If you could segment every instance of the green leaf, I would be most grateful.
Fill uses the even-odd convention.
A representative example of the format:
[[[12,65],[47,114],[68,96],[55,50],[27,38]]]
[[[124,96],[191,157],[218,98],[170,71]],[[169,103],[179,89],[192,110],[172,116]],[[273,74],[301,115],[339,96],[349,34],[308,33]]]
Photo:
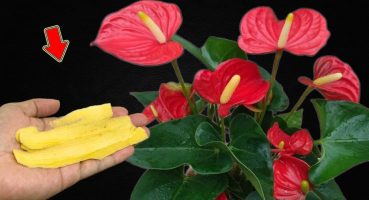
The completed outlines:
[[[306,200],[344,200],[346,199],[336,182],[333,180],[323,184],[316,187],[314,187],[314,190],[309,192],[306,197]]]
[[[250,193],[245,200],[261,200],[261,198],[259,194],[255,191],[255,192]]]
[[[201,113],[204,111],[208,104],[207,105],[207,101],[206,103],[203,99],[200,99],[196,100],[196,106],[200,114]]]
[[[279,125],[286,133],[291,134],[292,134],[301,129],[302,125],[303,113],[303,109],[300,109],[292,114],[288,121],[286,121],[287,117],[290,114],[288,113],[280,114],[275,116],[272,121],[272,123],[269,127],[268,129],[275,123],[273,122],[278,122]]]
[[[268,107],[268,110],[271,111],[275,112],[279,112],[283,111],[288,108],[289,104],[289,100],[281,84],[276,81],[273,86],[272,91],[272,100]],[[264,79],[269,81],[270,79],[270,73],[262,67],[259,66],[259,70]]]
[[[350,102],[340,101],[312,100],[320,123],[321,139],[318,141],[321,143],[322,151],[322,156],[317,164],[313,165],[310,170],[310,179],[314,185],[319,185],[332,179],[346,171],[354,166],[369,160],[369,109],[362,105]]]
[[[283,114],[277,115],[277,118],[280,118],[285,123],[285,127],[282,128],[295,128],[300,129],[302,125],[303,115],[303,109],[300,109],[292,114],[290,118],[286,122],[287,116],[288,118],[289,113],[285,113]]]
[[[240,49],[236,41],[230,40],[223,38],[218,37],[210,36],[206,41],[204,45],[201,47],[202,57],[204,58],[205,62],[207,62],[209,67],[208,68],[212,70],[215,70],[220,63],[226,60],[233,58],[238,58],[247,59],[245,52]]]
[[[193,115],[179,120],[175,120],[160,124],[155,126],[150,129],[151,135],[149,139],[135,147],[135,154],[129,158],[129,162],[137,166],[147,169],[159,169],[163,170],[176,168],[185,164],[189,164],[192,166],[193,170],[200,174],[215,174],[224,173],[230,170],[232,166],[232,161],[231,157],[227,151],[217,145],[209,145],[201,146],[196,143],[195,136],[197,127],[203,122],[207,122],[208,120],[205,116],[199,115]]]
[[[192,177],[188,177],[183,175],[183,168],[177,168],[169,171],[151,170],[146,171],[141,177],[135,187],[131,195],[131,200],[185,200],[189,199],[196,200],[214,200],[219,194],[225,190],[228,184],[228,180],[226,174],[210,175],[197,175]]]
[[[272,194],[273,183],[272,179],[273,175],[272,170],[272,163],[270,146],[265,134],[261,128],[253,118],[249,116],[244,114],[239,114],[231,123],[230,130],[231,136],[231,140],[230,149],[234,158],[238,163],[240,167],[245,174],[248,179],[252,184],[258,192],[263,199],[273,199]]]
[[[196,130],[195,137],[195,139],[198,145],[202,146],[216,142],[220,142],[222,143],[219,131],[214,128],[209,122],[202,122],[198,127]]]
[[[145,92],[131,92],[129,93],[133,96],[145,107],[147,106],[156,99],[158,95],[158,91],[147,91]]]
[[[227,190],[231,195],[232,196],[236,198],[234,199],[245,199],[248,195],[250,192],[255,191],[254,187],[251,184],[244,176],[240,176],[240,172],[239,170],[235,170],[233,171],[228,173],[229,186]]]

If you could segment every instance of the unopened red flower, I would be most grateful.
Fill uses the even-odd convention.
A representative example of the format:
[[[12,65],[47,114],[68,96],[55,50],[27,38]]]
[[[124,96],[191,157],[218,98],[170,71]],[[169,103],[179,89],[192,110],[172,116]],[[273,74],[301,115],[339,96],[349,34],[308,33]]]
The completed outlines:
[[[312,189],[312,185],[308,179],[308,175],[309,165],[305,162],[297,158],[289,156],[281,156],[278,160],[274,161],[273,165],[274,175],[274,197],[278,200],[304,200],[306,194]]]
[[[165,122],[174,119],[179,119],[185,117],[191,113],[188,103],[179,84],[171,82],[165,84],[161,84],[158,97],[150,104],[145,108],[143,112],[147,117],[152,122],[155,118],[161,122]]]
[[[132,4],[118,11],[107,16],[103,21],[96,39],[92,44],[97,46],[106,52],[122,60],[139,65],[148,66],[154,66],[167,63],[179,57],[183,52],[182,46],[177,42],[170,40],[179,28],[182,22],[182,18],[180,10],[175,4],[166,3],[158,1],[149,1],[143,0]]]
[[[331,100],[345,100],[355,102],[359,102],[360,98],[360,82],[357,76],[351,67],[346,63],[345,63],[338,58],[334,56],[323,56],[316,60],[314,67],[314,81],[306,77],[299,77],[299,82],[314,88],[318,90],[326,99]]]
[[[272,9],[268,7],[258,7],[251,10],[245,14],[241,22],[240,27],[241,35],[239,36],[238,43],[241,49],[250,54],[261,54],[274,52],[279,49],[282,49],[296,55],[302,55],[313,56],[325,45],[330,35],[325,18],[318,12],[312,9],[303,8],[295,11],[289,14],[286,20],[278,20]]]
[[[221,193],[216,199],[217,200],[228,200],[228,199],[225,193]]]
[[[263,79],[256,64],[252,62],[237,58],[234,58],[221,63],[214,72],[207,70],[201,70],[195,75],[194,82],[194,89],[199,95],[207,101],[213,104],[219,104],[219,111],[220,116],[224,117],[228,115],[231,108],[238,105],[243,105],[250,108],[256,103],[264,98],[269,88],[269,83]]]
[[[304,129],[297,131],[291,135],[291,136],[287,134],[281,129],[280,129],[279,125],[276,121],[272,127],[268,130],[267,137],[269,141],[273,146],[277,148],[272,151],[277,152],[282,156],[283,155],[292,155],[296,154],[303,155],[307,155],[312,151],[313,145],[313,141],[308,131],[309,130]]]

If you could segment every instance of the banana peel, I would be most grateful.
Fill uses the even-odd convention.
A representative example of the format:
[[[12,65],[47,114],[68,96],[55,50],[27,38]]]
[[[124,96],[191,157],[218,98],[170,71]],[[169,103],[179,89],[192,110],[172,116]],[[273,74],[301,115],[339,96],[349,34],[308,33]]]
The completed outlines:
[[[114,115],[113,114],[112,108],[110,103],[99,105],[98,105],[76,110],[59,119],[52,121],[51,124],[52,127],[57,127],[75,123],[89,123],[106,119],[110,118]]]
[[[21,149],[14,149],[13,153],[17,162],[27,167],[56,168],[76,163],[90,159],[101,159],[121,149],[138,143],[148,138],[147,132],[143,128],[134,126],[131,121],[129,116],[125,116],[112,118],[112,109],[109,103],[98,106],[94,106],[74,111],[64,117],[57,120],[57,123],[53,123],[53,129],[46,131],[40,131],[35,127],[28,127],[18,130],[16,134],[16,138],[20,143]],[[96,116],[98,112],[102,116]]]
[[[74,140],[92,136],[100,133],[119,128],[128,128],[132,125],[129,116],[124,116],[101,120],[94,123],[83,123],[71,124],[63,126],[59,126],[53,129],[46,131],[38,131],[37,128],[27,128],[18,130],[17,133],[18,140],[25,148],[33,150],[42,149],[61,144]]]

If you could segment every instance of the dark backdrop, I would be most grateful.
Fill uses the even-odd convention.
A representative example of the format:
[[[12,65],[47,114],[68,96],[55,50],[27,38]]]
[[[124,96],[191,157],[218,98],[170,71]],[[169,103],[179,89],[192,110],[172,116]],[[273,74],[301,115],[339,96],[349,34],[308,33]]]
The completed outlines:
[[[125,63],[88,45],[95,37],[102,20],[109,13],[128,5],[131,1],[121,0],[119,1],[82,1],[78,2],[56,1],[33,1],[29,2],[9,1],[1,5],[0,17],[1,21],[0,36],[1,45],[0,64],[0,104],[38,97],[56,98],[61,100],[62,106],[58,116],[78,108],[106,102],[126,107],[132,112],[139,112],[143,109],[128,92],[133,91],[156,90],[161,82],[177,80],[169,65],[151,68],[142,68]],[[304,89],[296,80],[299,75],[312,75],[312,65],[318,56],[332,54],[351,64],[361,79],[362,87],[362,95],[361,102],[368,107],[369,83],[367,76],[369,69],[368,63],[369,7],[366,1],[339,1],[275,0],[271,1],[233,0],[216,1],[212,0],[181,0],[176,3],[181,7],[184,21],[178,33],[200,46],[210,34],[236,40],[239,33],[238,27],[241,18],[246,11],[256,6],[265,5],[271,6],[276,12],[279,18],[284,18],[289,12],[301,7],[308,7],[316,9],[325,15],[332,35],[327,44],[315,58],[292,56],[286,53],[282,60],[280,71],[277,77],[284,86],[292,102],[295,102]],[[129,199],[131,190],[143,171],[127,163],[123,163],[102,173],[82,181],[74,186],[58,195],[53,199]],[[361,164],[337,179],[348,199],[369,199],[367,184],[369,177],[369,164]],[[70,40],[70,45],[63,62],[59,64],[40,49],[46,43],[42,29],[55,24],[60,25],[64,39]],[[203,66],[186,52],[179,61],[186,81],[191,81],[193,74]],[[304,103],[306,109],[304,126],[310,129],[314,136],[318,135],[318,124],[311,103]],[[250,56],[250,58],[270,70],[273,54],[262,56]],[[316,92],[311,96],[320,97]],[[364,185],[358,182],[364,180]]]

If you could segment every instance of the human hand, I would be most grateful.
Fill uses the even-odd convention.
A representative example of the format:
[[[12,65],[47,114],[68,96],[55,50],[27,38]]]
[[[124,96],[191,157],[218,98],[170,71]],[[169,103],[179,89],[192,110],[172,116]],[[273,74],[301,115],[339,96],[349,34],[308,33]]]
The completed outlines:
[[[16,132],[19,128],[30,126],[36,126],[40,130],[45,130],[50,129],[49,123],[56,118],[43,118],[51,115],[57,112],[60,106],[59,101],[50,99],[34,99],[18,103],[11,103],[0,106],[0,200],[12,200],[25,199],[32,200],[47,199],[54,195],[71,186],[81,180],[120,163],[124,161],[133,154],[134,148],[131,146],[121,150],[101,160],[89,160],[60,168],[53,169],[33,168],[28,168],[17,163],[12,153],[12,149],[21,148],[15,138]],[[134,114],[130,116],[133,124],[137,126],[144,126],[148,123],[146,117],[142,114]],[[128,111],[124,108],[120,107],[113,107],[114,116],[128,115]]]

